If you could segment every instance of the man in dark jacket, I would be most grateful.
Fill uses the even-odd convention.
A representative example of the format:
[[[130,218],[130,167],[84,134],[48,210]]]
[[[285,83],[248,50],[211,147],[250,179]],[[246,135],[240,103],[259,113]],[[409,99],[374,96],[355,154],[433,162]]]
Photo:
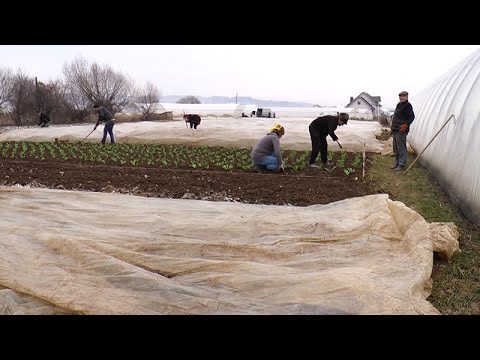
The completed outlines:
[[[50,121],[50,117],[42,112],[41,110],[38,114],[38,124],[37,126],[43,127],[47,127]]]
[[[113,128],[115,124],[115,120],[111,112],[106,108],[97,104],[95,104],[93,108],[96,113],[98,113],[98,118],[97,122],[94,127],[94,131],[102,121],[105,121],[105,124],[103,133],[103,137],[100,143],[104,144],[106,140],[107,132],[110,136],[111,144],[115,144],[113,132]]]
[[[201,121],[201,117],[199,115],[195,114],[186,114],[185,113],[184,118],[185,121],[190,123],[190,128],[198,129],[197,128]]]
[[[396,161],[392,169],[395,171],[402,171],[405,169],[408,157],[406,138],[408,134],[410,125],[414,121],[415,117],[412,105],[408,100],[408,92],[404,91],[399,93],[400,102],[397,105],[392,118],[391,129],[393,137],[393,151],[395,154]]]
[[[339,140],[335,133],[336,127],[346,124],[350,116],[346,113],[341,113],[337,116],[329,115],[317,117],[309,126],[309,130],[312,144],[312,148],[308,166],[312,168],[317,168],[315,162],[319,152],[320,152],[322,161],[324,166],[331,165],[331,163],[328,159],[328,150],[327,137],[329,134],[333,141]]]

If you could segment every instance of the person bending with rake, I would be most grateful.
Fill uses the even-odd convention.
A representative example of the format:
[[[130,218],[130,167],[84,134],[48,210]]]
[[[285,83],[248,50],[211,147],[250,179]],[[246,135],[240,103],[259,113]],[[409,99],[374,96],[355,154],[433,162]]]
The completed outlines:
[[[99,124],[104,121],[105,123],[103,133],[103,137],[101,141],[102,144],[105,144],[106,138],[108,133],[110,137],[111,144],[115,144],[113,132],[113,128],[115,124],[115,120],[111,112],[106,108],[97,104],[93,106],[94,111],[98,114],[98,119],[95,125],[93,130],[96,130]]]

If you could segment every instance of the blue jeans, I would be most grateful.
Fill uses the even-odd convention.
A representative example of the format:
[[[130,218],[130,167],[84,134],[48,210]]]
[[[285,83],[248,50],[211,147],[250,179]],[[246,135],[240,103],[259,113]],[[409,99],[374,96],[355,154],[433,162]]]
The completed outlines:
[[[274,153],[273,153],[268,156],[266,156],[256,163],[254,164],[258,165],[267,166],[265,167],[269,170],[275,171],[278,170],[278,166],[279,166],[277,158],[276,158]]]
[[[406,144],[406,140],[407,136],[406,133],[402,133],[399,131],[393,131],[393,151],[395,154],[396,160],[396,164],[400,166],[406,166],[407,161],[408,157],[408,153]]]
[[[113,119],[108,121],[105,124],[103,132],[103,137],[101,141],[101,143],[105,143],[107,135],[107,133],[109,134],[112,145],[114,142],[115,144],[113,132],[113,128],[115,124],[115,120]]]

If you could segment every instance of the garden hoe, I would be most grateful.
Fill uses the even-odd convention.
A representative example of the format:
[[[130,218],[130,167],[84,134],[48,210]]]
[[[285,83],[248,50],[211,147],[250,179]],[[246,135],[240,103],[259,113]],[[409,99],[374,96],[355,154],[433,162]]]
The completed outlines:
[[[94,129],[79,143],[83,143],[96,129]]]
[[[344,148],[343,147],[339,141],[337,139],[337,142],[340,148]]]
[[[186,116],[184,109],[183,111],[183,115],[184,113],[183,118],[185,122],[186,127],[188,130],[188,125],[186,119],[185,118],[185,114]]]

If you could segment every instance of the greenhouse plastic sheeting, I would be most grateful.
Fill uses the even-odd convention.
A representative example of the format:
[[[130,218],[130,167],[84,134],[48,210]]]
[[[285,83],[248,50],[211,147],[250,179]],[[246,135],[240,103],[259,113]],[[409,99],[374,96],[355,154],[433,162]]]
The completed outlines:
[[[412,98],[416,118],[412,125],[408,138],[412,146],[419,154],[423,152],[420,158],[420,163],[428,168],[434,177],[449,195],[453,203],[460,207],[465,215],[476,224],[480,225],[480,163],[478,159],[480,148],[480,50],[477,50],[419,94]]]
[[[0,313],[7,314],[440,314],[426,299],[430,292],[434,245],[454,249],[458,244],[452,223],[438,224],[436,231],[417,213],[399,202],[392,201],[384,194],[366,196],[323,205],[300,207],[150,198],[129,195],[15,187],[0,187]],[[435,241],[436,232],[442,234],[442,241]]]

